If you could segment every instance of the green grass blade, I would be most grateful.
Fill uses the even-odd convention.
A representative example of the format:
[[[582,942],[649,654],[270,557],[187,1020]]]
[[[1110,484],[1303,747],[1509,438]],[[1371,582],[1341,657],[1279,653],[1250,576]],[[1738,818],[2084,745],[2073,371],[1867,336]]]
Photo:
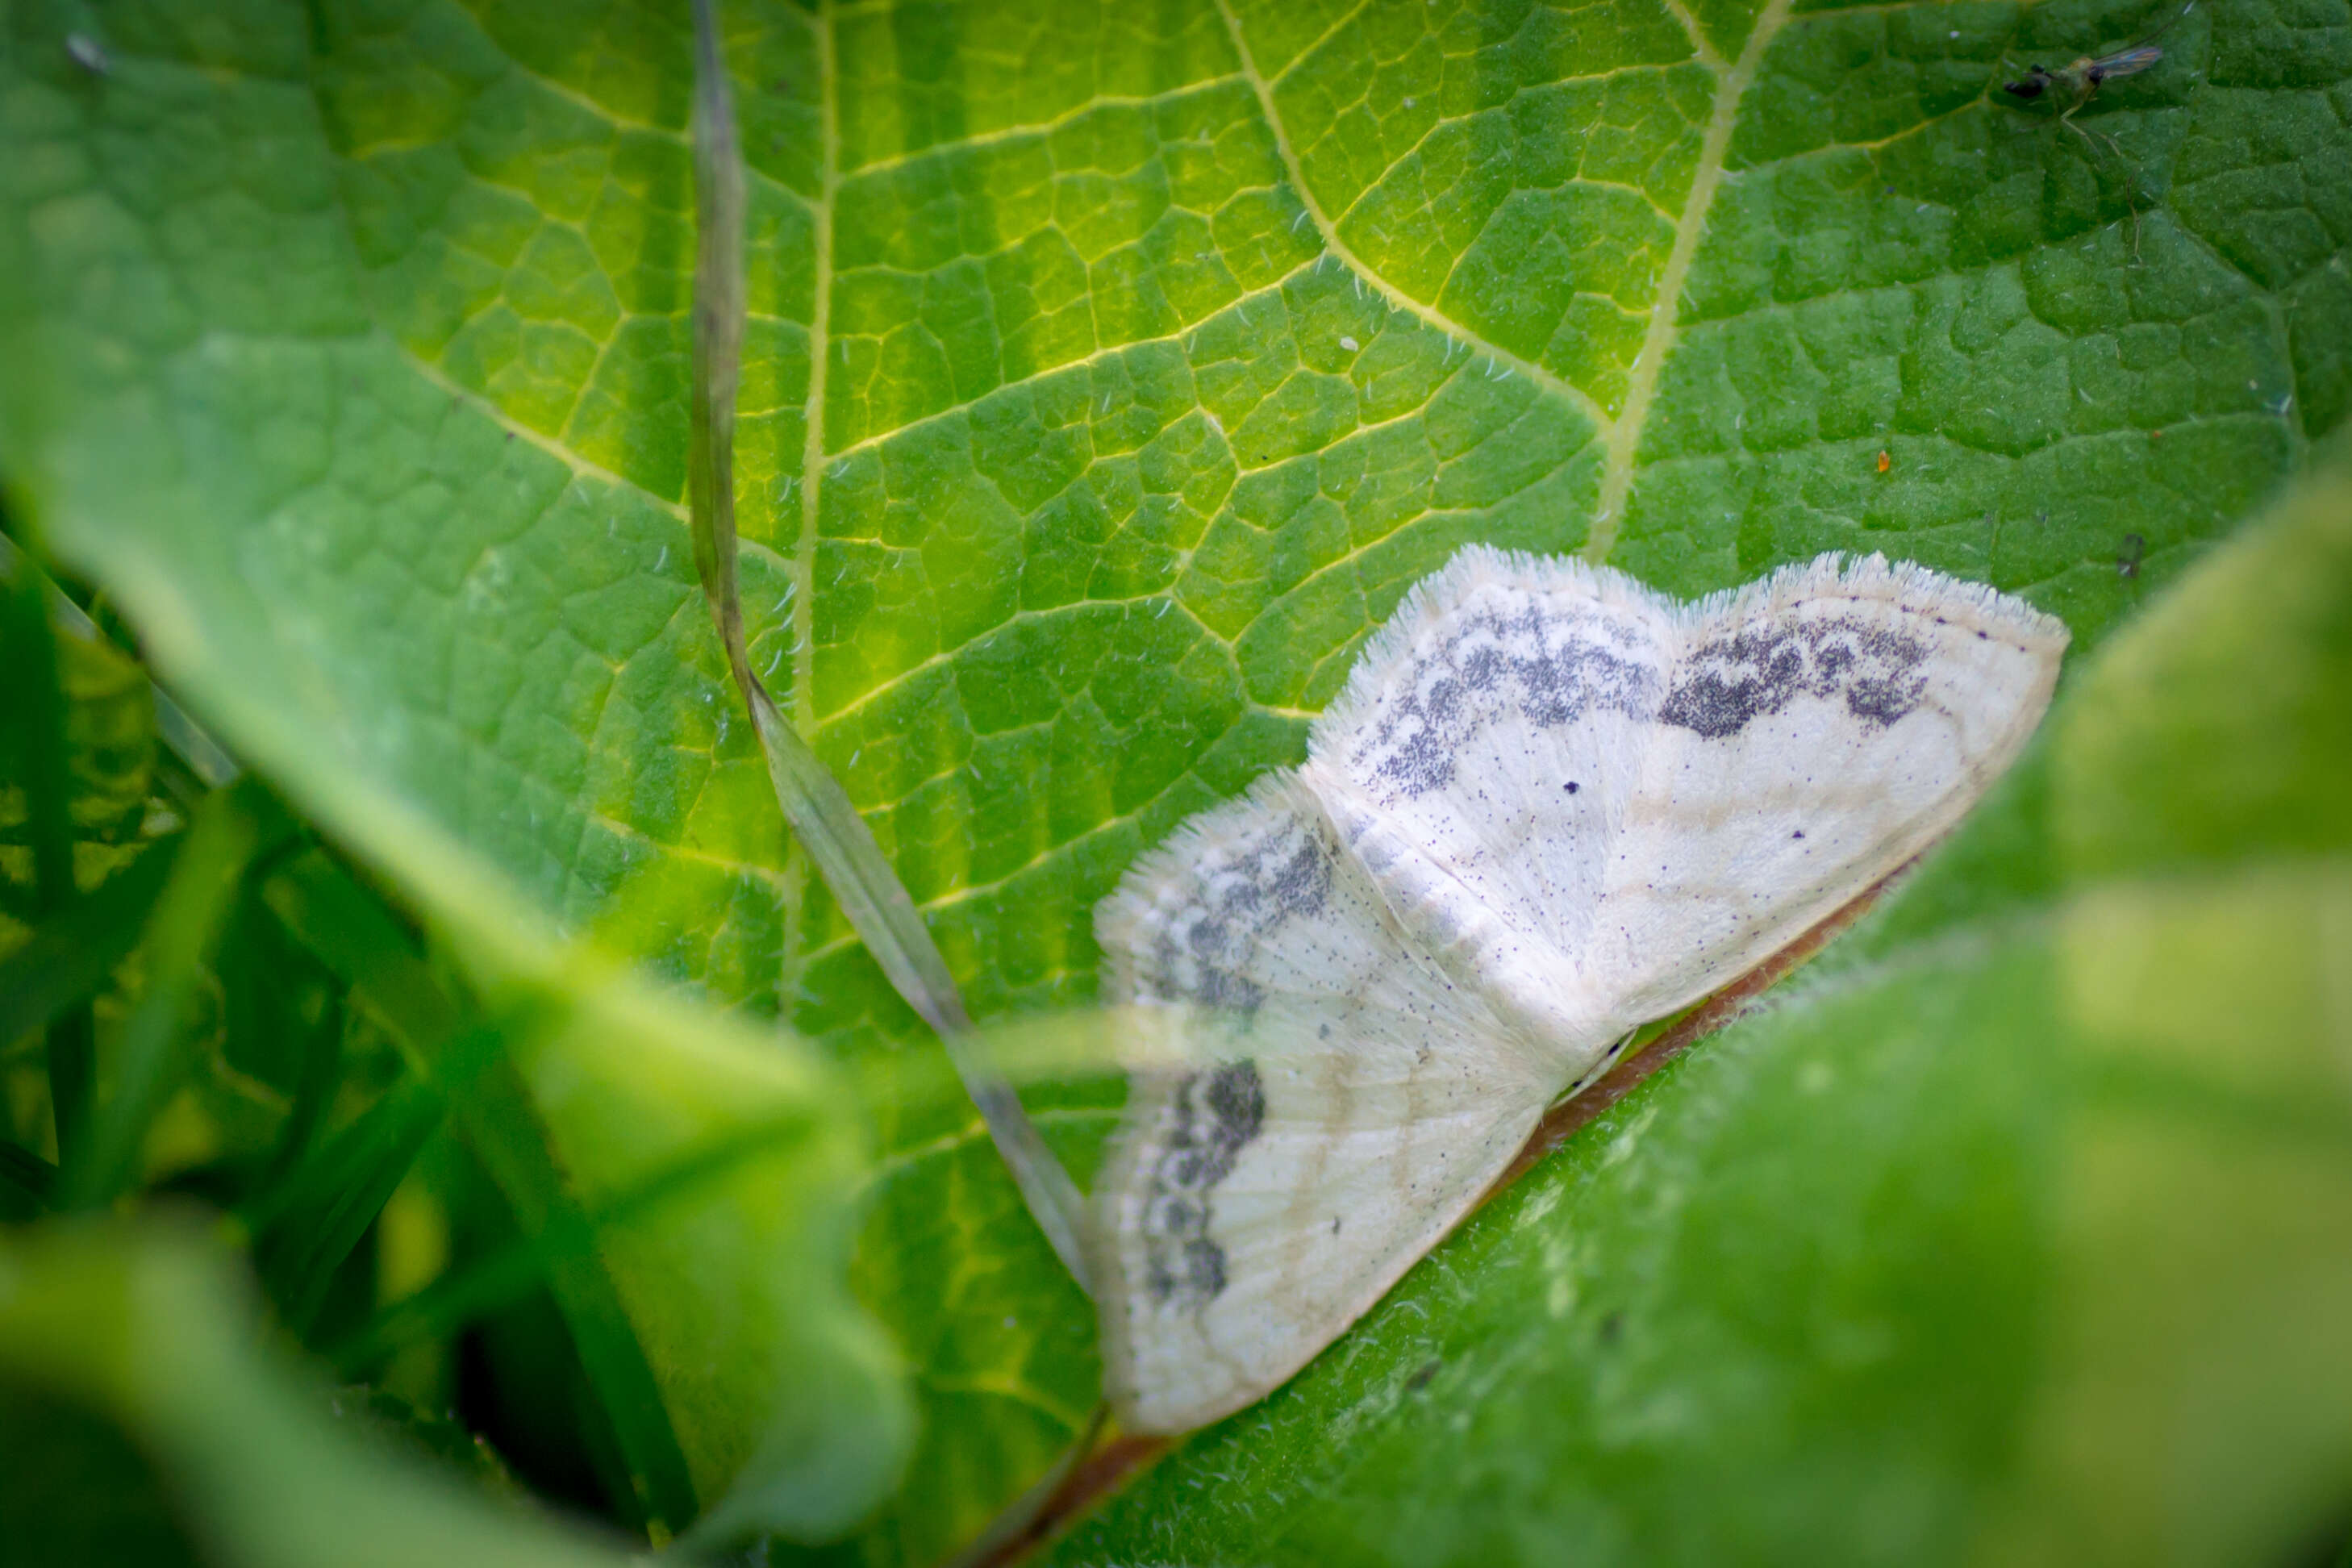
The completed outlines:
[[[717,0],[695,0],[696,84],[692,120],[698,225],[688,486],[696,563],[735,679],[749,708],[780,805],[800,843],[894,988],[940,1037],[1030,1210],[1062,1263],[1084,1289],[1087,1276],[1080,1230],[1085,1205],[1069,1175],[1040,1136],[1013,1086],[972,1045],[971,1019],[952,974],[909,895],[842,786],[785,716],[751,669],[744,634],[737,568],[733,447],[744,317],[744,192],[741,153],[717,26]]]
[[[470,1009],[418,955],[409,932],[386,906],[323,850],[313,849],[293,858],[263,884],[262,897],[296,940],[348,984],[357,988],[387,1026],[420,1077],[430,1075],[432,1045],[458,1034]]]
[[[216,1238],[184,1222],[40,1227],[0,1236],[0,1383],[42,1394],[117,1426],[152,1467],[172,1521],[190,1547],[176,1559],[258,1568],[616,1568],[634,1560],[622,1544],[493,1498],[386,1445],[378,1422],[336,1417],[329,1393],[265,1350],[247,1299]],[[124,1495],[40,1498],[64,1515],[64,1539],[74,1540],[73,1510],[154,1507],[142,1488]],[[11,1518],[2,1554],[12,1563],[52,1559],[26,1555],[26,1521]],[[84,1539],[120,1541],[121,1531],[82,1529]],[[72,1561],[160,1561],[108,1554]]]
[[[504,1034],[496,1025],[473,1028],[434,1050],[437,1068],[431,1079],[406,1079],[338,1135],[300,1163],[271,1196],[268,1213],[253,1215],[260,1234],[255,1247],[258,1269],[271,1285],[287,1323],[299,1334],[307,1335],[324,1306],[334,1275],[378,1216],[432,1136],[445,1124],[451,1100],[466,1094],[475,1075],[500,1054]]]
[[[29,938],[0,963],[0,1039],[13,1039],[44,1027],[91,996],[104,983],[110,969],[136,946],[147,913],[164,885],[183,836],[176,834],[159,839],[91,892],[37,926]]]
[[[67,702],[48,605],[52,588],[47,576],[26,560],[18,562],[11,583],[9,641],[23,733],[25,780],[38,905],[47,912],[64,908],[75,896],[71,778]]]
[[[234,787],[207,797],[180,848],[148,928],[146,988],[125,1026],[114,1093],[94,1117],[86,1152],[68,1154],[64,1198],[68,1208],[96,1207],[109,1202],[136,1180],[138,1158],[151,1124],[176,1089],[188,1065],[184,1024],[205,964],[261,831],[260,815],[246,789]]]
[[[646,1518],[660,1535],[682,1530],[699,1510],[686,1459],[662,1399],[661,1389],[612,1279],[593,1245],[594,1232],[554,1160],[526,1087],[509,1063],[500,1061],[484,1072],[464,1105],[464,1126],[469,1142],[511,1205],[525,1236],[549,1236],[548,1275],[583,1363],[622,1449]]]
[[[499,1061],[479,1071],[460,1106],[464,1133],[506,1197],[525,1236],[552,1233],[565,1242],[550,1258],[548,1274],[586,1370],[619,1441],[641,1508],[657,1528],[674,1532],[696,1515],[697,1496],[655,1376],[611,1279],[593,1248],[593,1227],[585,1227],[526,1090],[509,1065]],[[380,1014],[421,1076],[436,1073],[438,1042],[457,1037],[472,1009],[416,954],[406,932],[385,907],[328,856],[317,851],[296,858],[268,882],[263,894],[295,935]]]
[[[337,1005],[311,1030],[303,1044],[304,1051],[292,1101],[269,1163],[267,1182],[283,1180],[311,1150],[313,1139],[324,1120],[341,1079],[343,1057],[343,1009]]]
[[[380,1310],[327,1354],[347,1378],[362,1380],[384,1361],[409,1344],[446,1336],[468,1321],[509,1303],[545,1280],[557,1257],[593,1246],[599,1230],[641,1217],[724,1177],[783,1140],[806,1135],[807,1119],[795,1117],[714,1138],[648,1173],[590,1206],[578,1207],[544,1227]]]
[[[74,830],[67,700],[48,605],[53,590],[28,552],[14,565],[6,643],[21,730],[20,744],[36,885],[36,910],[44,917],[54,916],[75,902]],[[47,1066],[58,1148],[78,1149],[88,1126],[94,1083],[94,1019],[86,996],[67,1003],[47,1020]]]
[[[236,783],[244,771],[232,756],[158,683],[149,682],[157,733],[193,781],[208,790]],[[107,638],[107,634],[81,606],[52,585],[48,595],[48,610],[55,622],[79,636],[96,640]],[[14,578],[24,552],[4,534],[0,534],[0,577]]]
[[[698,237],[694,281],[693,394],[690,402],[688,487],[696,564],[736,679],[747,695],[759,686],[746,655],[737,571],[737,538],[733,508],[734,438],[745,304],[743,267],[744,183],[733,109],[717,36],[715,0],[695,0],[696,84],[692,118]]]

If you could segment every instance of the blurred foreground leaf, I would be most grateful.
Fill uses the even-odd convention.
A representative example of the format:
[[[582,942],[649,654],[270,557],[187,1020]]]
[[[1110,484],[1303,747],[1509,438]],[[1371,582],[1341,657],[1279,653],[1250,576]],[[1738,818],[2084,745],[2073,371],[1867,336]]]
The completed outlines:
[[[183,1224],[151,1224],[133,1230],[96,1224],[0,1240],[0,1426],[11,1434],[6,1497],[12,1561],[35,1568],[100,1563],[207,1563],[217,1568],[587,1568],[632,1561],[618,1546],[562,1527],[515,1502],[493,1502],[352,1425],[332,1419],[325,1389],[306,1384],[256,1348],[252,1308],[232,1284],[230,1259]]]
[[[549,792],[583,780],[579,722],[647,718],[602,775],[627,834],[636,775],[657,795],[680,765],[701,789],[723,719],[707,700],[707,638],[691,613],[685,534],[670,508],[505,432],[369,324],[370,290],[338,193],[341,121],[320,118],[309,50],[341,39],[363,62],[368,17],[289,6],[195,5],[109,16],[106,32],[75,8],[14,7],[0,23],[0,352],[12,366],[0,397],[0,460],[12,492],[63,557],[113,594],[162,676],[264,776],[419,910],[458,983],[491,1016],[530,1019],[466,1101],[482,1153],[525,1226],[561,1229],[656,1168],[753,1125],[773,1132],[759,1153],[658,1206],[575,1238],[550,1259],[554,1286],[646,1511],[658,1530],[680,1530],[743,1479],[766,1503],[750,1521],[805,1537],[844,1529],[892,1482],[908,1436],[896,1362],[845,1291],[850,1196],[863,1163],[856,1106],[843,1082],[790,1039],[758,1038],[677,997],[657,995],[568,939],[583,816]],[[498,731],[522,744],[486,772],[478,742]],[[537,834],[562,817],[572,842],[559,858]]]

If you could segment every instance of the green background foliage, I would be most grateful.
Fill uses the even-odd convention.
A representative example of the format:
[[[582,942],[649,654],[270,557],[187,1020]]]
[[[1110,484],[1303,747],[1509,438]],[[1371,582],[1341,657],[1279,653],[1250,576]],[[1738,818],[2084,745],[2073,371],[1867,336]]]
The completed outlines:
[[[1585,554],[1685,595],[1830,549],[1881,550],[2022,595],[2070,622],[2078,663],[2296,471],[2352,402],[2352,20],[2326,0],[2215,0],[2171,26],[2161,67],[2106,88],[2073,131],[1997,90],[2025,62],[2123,46],[2174,14],[2148,4],[986,4],[728,6],[725,20],[751,175],[751,303],[737,495],[753,660],[853,795],[983,1018],[1081,1003],[1094,989],[1089,910],[1143,846],[1303,748],[1306,726],[1404,590],[1469,540]],[[900,1423],[866,1330],[834,1295],[846,1205],[862,1204],[851,1282],[907,1358],[921,1420],[904,1477],[845,1550],[872,1563],[937,1561],[1046,1468],[1093,1404],[1092,1324],[966,1110],[939,1097],[853,1097],[828,1068],[932,1050],[788,842],[695,585],[685,522],[689,33],[682,5],[17,3],[0,64],[0,471],[66,561],[115,595],[164,675],[275,784],[416,905],[483,990],[591,999],[524,1064],[526,1136],[566,1187],[591,1199],[740,1121],[748,1083],[809,1121],[806,1159],[603,1243],[597,1262],[705,1507],[755,1450],[835,1504],[782,1510],[807,1534],[844,1525],[891,1484]],[[1066,1547],[1074,1558],[1360,1552],[1768,1555],[1849,1514],[1852,1556],[2135,1554],[2087,1498],[2159,1504],[2189,1454],[2098,1469],[2099,1422],[2131,1430],[2123,1384],[2196,1340],[2186,1314],[2117,1349],[2091,1327],[2177,1281],[2141,1274],[2129,1226],[2221,1204],[2341,1216],[2344,1131],[2314,1078],[2238,1085],[2212,1063],[2342,1026],[2288,942],[2235,944],[2150,879],[2203,876],[2282,931],[2336,934],[2326,703],[2273,715],[2309,748],[2258,768],[2260,726],[2208,737],[2268,671],[2340,695],[2324,613],[2273,626],[2243,566],[2089,681],[2004,799],[1786,1007],[1702,1048],[1484,1215],[1297,1386],[1188,1447]],[[2309,1148],[2264,1176],[2215,1124],[2303,1100]],[[2312,1235],[2249,1227],[2190,1279],[2261,1269],[2327,1251]],[[1080,1092],[1038,1098],[1048,1133],[1083,1168],[1111,1112]],[[797,1437],[769,1450],[782,1368],[805,1370]],[[658,1000],[605,974],[573,939],[673,983]],[[2101,1087],[2166,1039],[2180,1047],[2156,1086]],[[698,999],[779,1026],[770,1043],[711,1025]],[[2179,1104],[2181,1125],[2133,1121],[2138,1092]],[[2322,1507],[2279,1490],[2261,1520]]]
[[[360,1410],[323,1405],[255,1352],[249,1305],[224,1282],[218,1258],[182,1227],[166,1226],[137,1233],[69,1232],[8,1247],[0,1269],[0,1367],[47,1398],[7,1404],[9,1534],[23,1561],[171,1564],[228,1561],[289,1568],[328,1561],[372,1565],[441,1562],[457,1568],[589,1568],[628,1561],[614,1545],[468,1495],[424,1463],[425,1450],[369,1442]],[[151,1503],[150,1467],[168,1476],[174,1520]],[[136,1447],[90,1419],[99,1414],[134,1432]]]

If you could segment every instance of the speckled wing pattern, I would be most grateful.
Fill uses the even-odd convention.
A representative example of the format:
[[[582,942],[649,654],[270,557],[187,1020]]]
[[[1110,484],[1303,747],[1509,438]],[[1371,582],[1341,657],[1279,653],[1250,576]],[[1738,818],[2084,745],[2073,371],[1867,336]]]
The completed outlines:
[[[1927,846],[2013,761],[2046,708],[2067,637],[2062,625],[2019,601],[1913,566],[1830,556],[1685,606],[1613,572],[1472,547],[1412,593],[1311,731],[1308,761],[1189,823],[1136,867],[1097,912],[1108,999],[1194,1008],[1186,1061],[1140,1076],[1095,1194],[1093,1247],[1108,1395],[1129,1430],[1180,1431],[1236,1410],[1278,1386],[1365,1310],[1476,1202],[1554,1100],[1597,1077],[1628,1031],[1727,985]]]

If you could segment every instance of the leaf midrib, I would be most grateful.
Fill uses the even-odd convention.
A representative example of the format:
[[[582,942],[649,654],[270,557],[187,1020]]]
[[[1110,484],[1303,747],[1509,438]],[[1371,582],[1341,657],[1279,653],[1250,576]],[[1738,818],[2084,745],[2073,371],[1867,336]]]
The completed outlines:
[[[1685,21],[1707,68],[1718,71],[1717,89],[1695,171],[1639,350],[1631,366],[1623,415],[1603,426],[1604,467],[1582,556],[1595,563],[1605,561],[1613,547],[1631,486],[1639,440],[1656,394],[1662,364],[1671,354],[1678,337],[1679,308],[1685,282],[1706,228],[1706,219],[1720,184],[1739,103],[1769,48],[1790,15],[1793,0],[1770,0],[1753,24],[1737,61],[1725,72],[1691,22]],[[1685,15],[1676,5],[1671,7],[1679,18]]]

